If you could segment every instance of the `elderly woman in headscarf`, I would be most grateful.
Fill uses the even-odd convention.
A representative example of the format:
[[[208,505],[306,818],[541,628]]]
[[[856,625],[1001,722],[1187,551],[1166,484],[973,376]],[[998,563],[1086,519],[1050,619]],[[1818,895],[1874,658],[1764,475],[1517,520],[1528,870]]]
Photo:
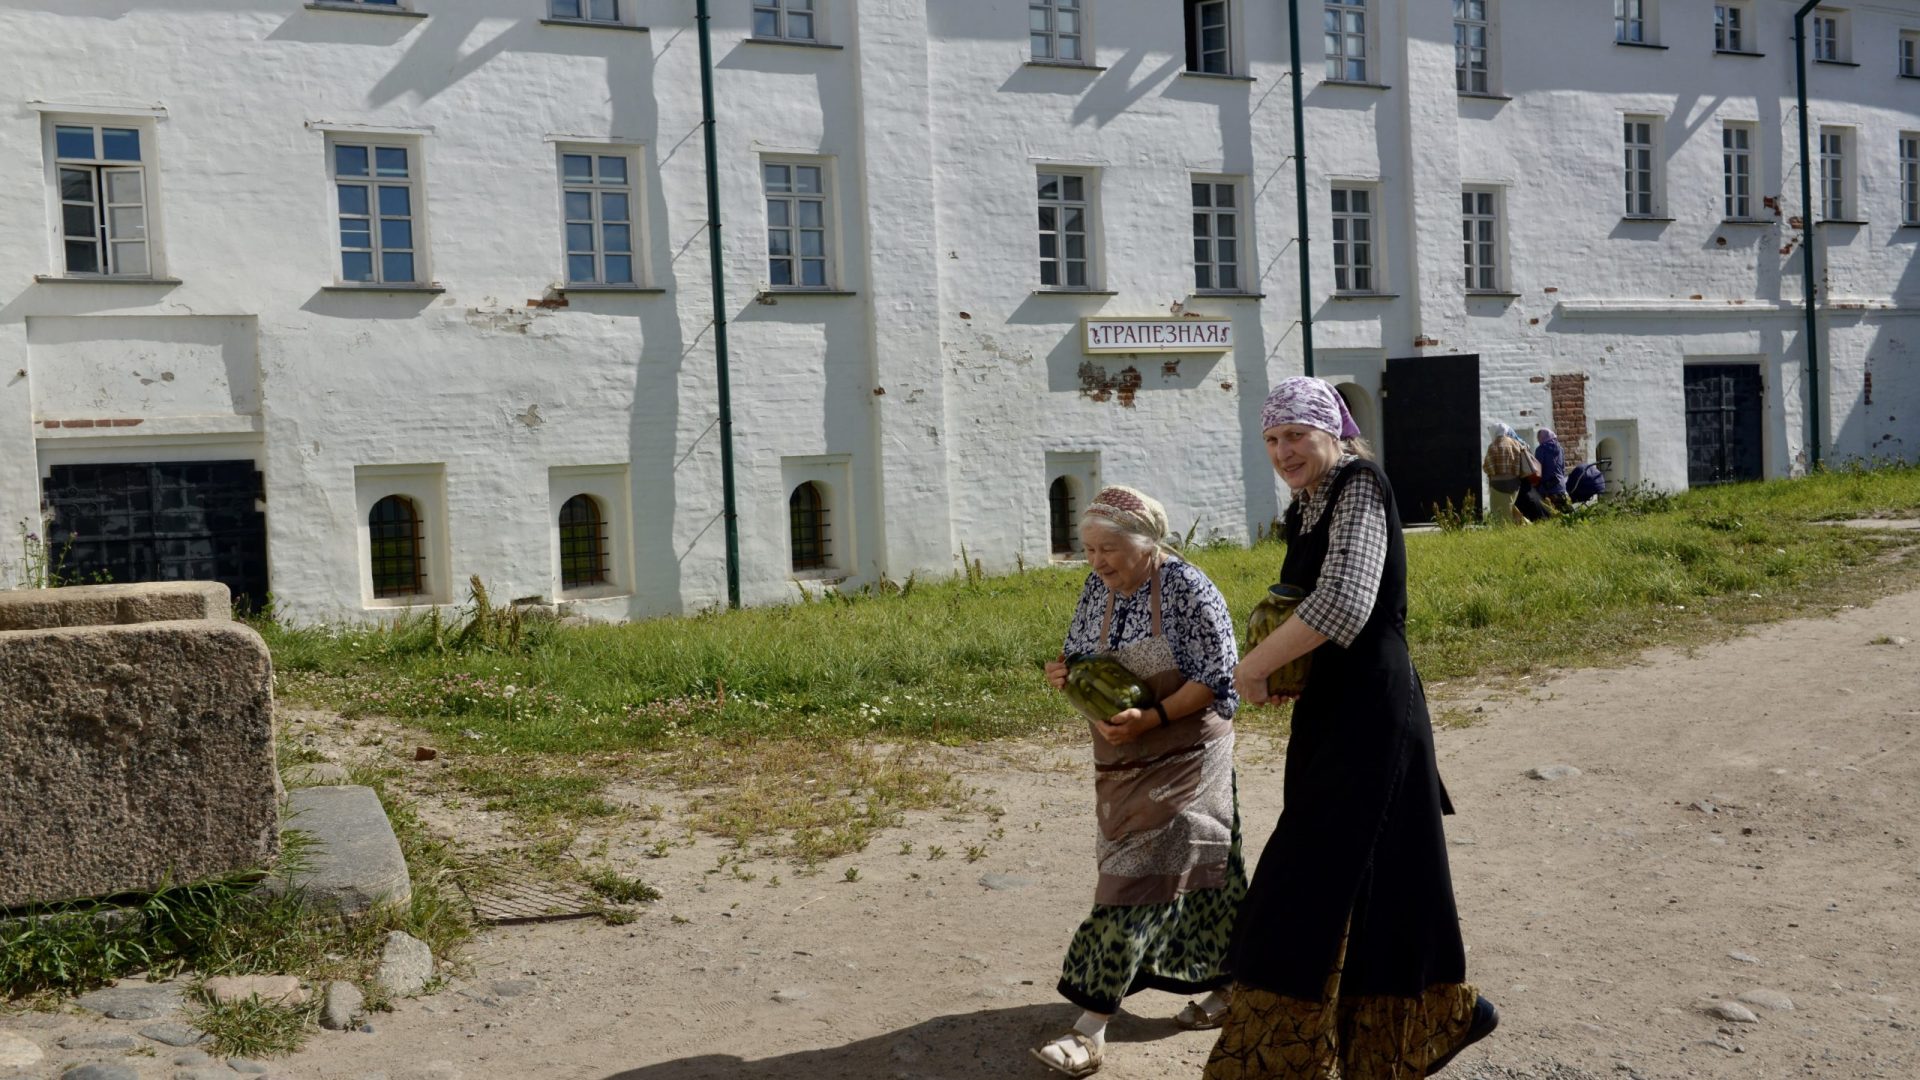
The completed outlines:
[[[1490,495],[1487,519],[1489,525],[1526,524],[1546,516],[1545,508],[1534,490],[1534,478],[1538,465],[1511,425],[1496,421],[1488,425],[1490,440],[1483,458],[1483,472],[1488,479]]]
[[[1280,580],[1307,592],[1290,617],[1241,659],[1235,685],[1245,701],[1266,701],[1270,672],[1310,652],[1312,665],[1293,711],[1284,772],[1284,808],[1257,866],[1227,960],[1234,979],[1232,1005],[1204,1074],[1210,1080],[1323,1080],[1408,1080],[1433,1074],[1497,1025],[1497,1011],[1465,981],[1465,956],[1451,884],[1441,815],[1452,811],[1437,771],[1429,714],[1405,638],[1408,601],[1402,529],[1390,483],[1368,453],[1337,391],[1320,379],[1290,378],[1279,384],[1263,406],[1267,455],[1294,495],[1283,522],[1287,549]]]
[[[1217,1028],[1227,1009],[1222,963],[1246,882],[1241,850],[1233,763],[1235,696],[1231,676],[1238,657],[1234,623],[1221,593],[1203,573],[1170,550],[1167,515],[1159,502],[1128,487],[1102,489],[1083,513],[1080,533],[1090,569],[1059,659],[1045,665],[1053,687],[1065,688],[1068,656],[1109,652],[1155,695],[1155,704],[1090,721],[1096,799],[1098,876],[1092,910],[1071,940],[1057,988],[1061,995],[1085,1011],[1070,1031],[1032,1051],[1049,1068],[1074,1077],[1090,1075],[1103,1063],[1106,1025],[1124,997],[1146,988],[1196,995],[1174,1019],[1185,1029]]]
[[[1564,451],[1554,431],[1543,426],[1536,431],[1537,445],[1535,457],[1539,467],[1539,479],[1535,489],[1541,500],[1547,505],[1564,513],[1571,508],[1567,485]]]

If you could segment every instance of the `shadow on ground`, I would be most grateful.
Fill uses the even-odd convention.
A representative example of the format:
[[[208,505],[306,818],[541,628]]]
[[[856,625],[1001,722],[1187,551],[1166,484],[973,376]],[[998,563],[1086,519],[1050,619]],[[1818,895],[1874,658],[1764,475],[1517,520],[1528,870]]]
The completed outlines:
[[[1062,1032],[1077,1013],[1063,1004],[1051,1003],[944,1016],[844,1046],[798,1052],[749,1061],[730,1054],[699,1055],[613,1073],[604,1080],[789,1080],[832,1077],[838,1080],[967,1080],[1041,1074],[1040,1066],[1029,1057],[1029,1049]],[[1127,1045],[1152,1042],[1181,1033],[1169,1017],[1144,1018],[1121,1013],[1108,1030],[1109,1054],[1125,1053]]]

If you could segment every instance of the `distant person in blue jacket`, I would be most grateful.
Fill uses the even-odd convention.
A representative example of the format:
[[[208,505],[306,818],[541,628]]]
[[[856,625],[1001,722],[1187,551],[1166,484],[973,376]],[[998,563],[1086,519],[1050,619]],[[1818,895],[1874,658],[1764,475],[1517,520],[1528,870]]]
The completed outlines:
[[[1539,465],[1539,478],[1537,484],[1537,493],[1544,502],[1558,511],[1565,512],[1571,505],[1566,484],[1564,452],[1554,432],[1550,429],[1542,427],[1537,430],[1537,447],[1535,457]]]

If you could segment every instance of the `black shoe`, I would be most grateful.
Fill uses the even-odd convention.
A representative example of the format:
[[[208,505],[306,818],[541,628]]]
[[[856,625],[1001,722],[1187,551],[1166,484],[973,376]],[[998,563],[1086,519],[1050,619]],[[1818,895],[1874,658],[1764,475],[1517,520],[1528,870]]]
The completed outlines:
[[[1427,1067],[1424,1075],[1430,1077],[1440,1072],[1468,1047],[1490,1035],[1499,1025],[1499,1013],[1493,1004],[1483,996],[1478,996],[1467,1032],[1462,1042],[1450,1052]]]

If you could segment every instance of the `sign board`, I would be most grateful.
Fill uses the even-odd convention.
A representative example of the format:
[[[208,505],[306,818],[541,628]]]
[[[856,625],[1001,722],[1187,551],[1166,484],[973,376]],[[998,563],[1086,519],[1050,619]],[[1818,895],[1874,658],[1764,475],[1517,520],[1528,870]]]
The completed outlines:
[[[1205,318],[1125,318],[1089,317],[1082,320],[1082,341],[1084,353],[1092,354],[1227,352],[1233,348],[1233,322],[1229,319]]]

